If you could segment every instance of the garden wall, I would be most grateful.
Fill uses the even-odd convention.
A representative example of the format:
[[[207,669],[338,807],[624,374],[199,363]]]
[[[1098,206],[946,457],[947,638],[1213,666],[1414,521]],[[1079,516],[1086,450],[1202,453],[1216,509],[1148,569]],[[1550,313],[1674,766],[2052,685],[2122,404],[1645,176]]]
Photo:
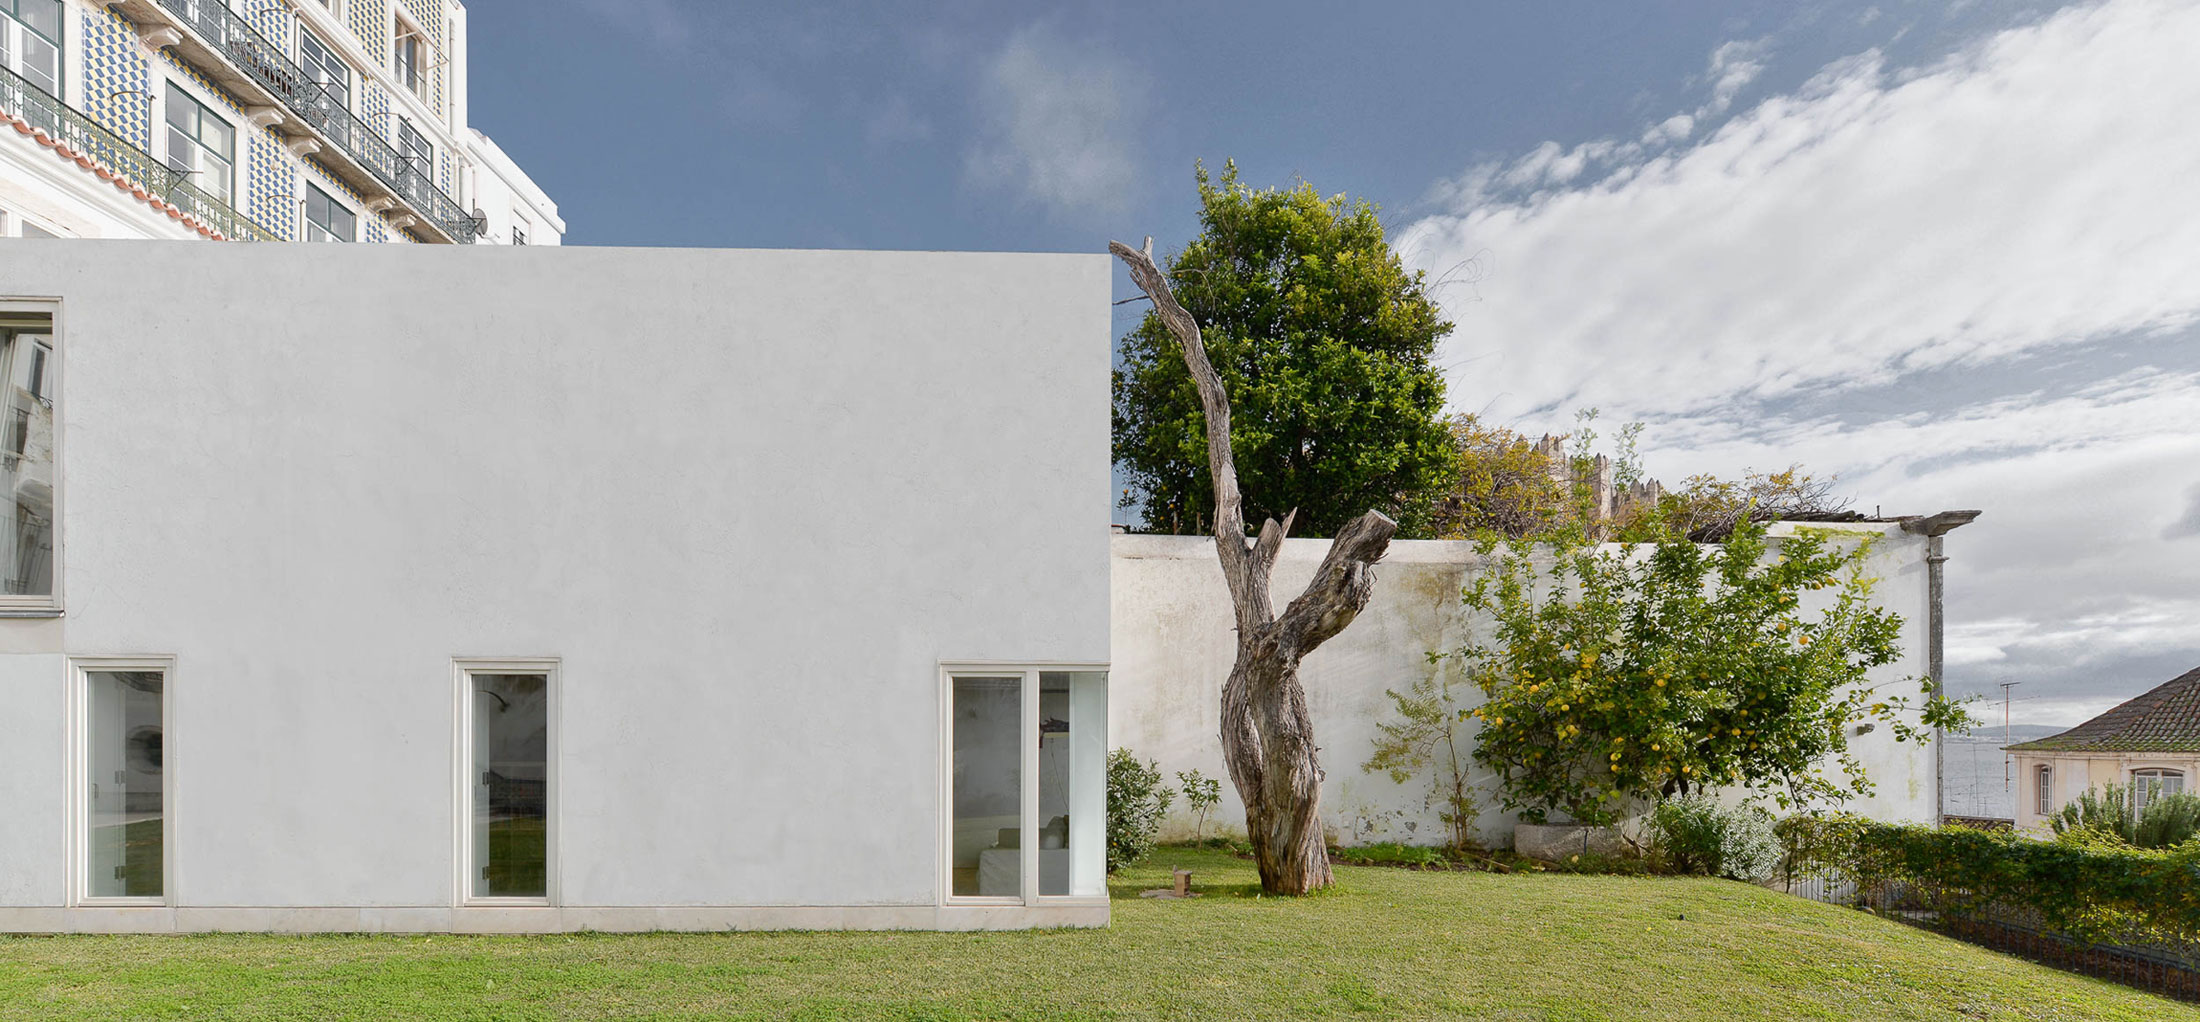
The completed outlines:
[[[1387,842],[1439,844],[1445,833],[1425,775],[1400,785],[1385,774],[1362,771],[1382,722],[1397,719],[1386,689],[1404,690],[1431,671],[1458,671],[1455,661],[1430,664],[1426,653],[1462,646],[1474,625],[1459,599],[1479,561],[1471,541],[1399,541],[1380,565],[1372,603],[1351,626],[1304,661],[1302,672],[1326,774],[1322,814],[1336,841],[1348,845]],[[1234,635],[1229,598],[1210,537],[1117,535],[1112,550],[1111,743],[1158,761],[1167,779],[1192,768],[1223,780],[1224,801],[1212,818],[1241,833],[1244,812],[1227,778],[1219,747],[1219,692],[1234,659]],[[1927,540],[1888,522],[1822,526],[1878,535],[1870,562],[1879,604],[1903,616],[1902,660],[1874,673],[1877,682],[1923,677],[1927,672]],[[1937,812],[1935,753],[1928,747],[1897,743],[1887,727],[1852,738],[1852,747],[1878,790],[1850,807],[1879,820],[1931,822]],[[1328,545],[1327,539],[1287,540],[1274,573],[1278,607],[1304,588]],[[1509,843],[1513,818],[1496,809],[1494,777],[1476,771],[1488,801],[1480,820],[1481,840],[1495,847]],[[1164,838],[1190,837],[1192,820],[1179,803],[1164,831]],[[1479,695],[1462,686],[1460,705],[1478,705]],[[1773,536],[1792,534],[1792,526],[1774,526]]]

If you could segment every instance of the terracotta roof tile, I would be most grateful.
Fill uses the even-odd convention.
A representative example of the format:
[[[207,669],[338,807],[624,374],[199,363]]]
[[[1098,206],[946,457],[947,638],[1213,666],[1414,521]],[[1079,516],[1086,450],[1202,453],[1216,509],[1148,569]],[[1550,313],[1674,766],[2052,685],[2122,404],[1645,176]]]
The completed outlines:
[[[2010,751],[2032,751],[2177,752],[2200,751],[2200,668],[2196,668],[2063,733],[2007,747]]]

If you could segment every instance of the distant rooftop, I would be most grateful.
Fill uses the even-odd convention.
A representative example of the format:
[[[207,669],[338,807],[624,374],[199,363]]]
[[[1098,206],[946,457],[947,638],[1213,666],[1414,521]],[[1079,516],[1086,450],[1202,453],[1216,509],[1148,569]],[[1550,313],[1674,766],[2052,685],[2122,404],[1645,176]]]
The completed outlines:
[[[2073,728],[2049,737],[2006,747],[2011,751],[2114,752],[2179,752],[2200,751],[2200,668],[2196,668]]]

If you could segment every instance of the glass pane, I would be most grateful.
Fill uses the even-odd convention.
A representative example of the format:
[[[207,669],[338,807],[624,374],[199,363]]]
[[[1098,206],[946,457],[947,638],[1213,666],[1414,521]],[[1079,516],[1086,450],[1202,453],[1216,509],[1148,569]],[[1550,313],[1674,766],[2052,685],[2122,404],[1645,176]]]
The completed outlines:
[[[1101,672],[1045,672],[1040,675],[1039,800],[1039,894],[1097,896],[1105,894],[1105,763],[1107,751],[1106,674]]]
[[[547,708],[549,687],[546,674],[473,674],[473,876],[474,897],[546,897]]]
[[[159,671],[89,671],[87,768],[88,894],[94,897],[159,897],[163,892],[162,702],[165,676]]]
[[[26,36],[22,47],[24,54],[23,72],[27,78],[51,95],[58,96],[60,91],[58,82],[59,70],[59,52],[56,46],[33,37]]]
[[[62,0],[25,0],[20,6],[20,12],[25,23],[48,40],[58,43],[61,39],[62,25]]]
[[[960,896],[1021,896],[1022,761],[1022,676],[959,677],[953,678],[952,723],[952,894]]]
[[[194,101],[177,89],[171,86],[165,109],[165,119],[168,124],[178,129],[187,137],[195,134],[197,107]]]
[[[50,316],[14,315],[0,325],[0,372],[5,372],[4,407],[0,407],[0,484],[14,499],[3,504],[8,520],[0,525],[0,573],[4,573],[3,591],[10,595],[52,595],[52,505],[54,478],[54,389],[50,384]],[[25,235],[34,230],[26,223]]]

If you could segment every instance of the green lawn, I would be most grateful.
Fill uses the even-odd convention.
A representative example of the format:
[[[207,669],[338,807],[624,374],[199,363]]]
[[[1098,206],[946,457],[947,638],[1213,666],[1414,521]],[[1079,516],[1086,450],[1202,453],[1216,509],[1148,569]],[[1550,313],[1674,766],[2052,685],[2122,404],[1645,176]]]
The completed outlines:
[[[1256,899],[1249,864],[1212,852],[1167,849],[1118,880],[1112,929],[988,934],[824,933],[528,937],[360,937],[0,938],[0,1018],[322,1018],[579,1019],[612,1018],[1174,1019],[1403,1018],[1574,1019],[2200,1019],[2200,1009],[2010,958],[1851,911],[1722,881],[1340,869],[1338,889],[1305,900]],[[1190,902],[1139,900],[1175,864],[1191,867],[1207,897]]]

